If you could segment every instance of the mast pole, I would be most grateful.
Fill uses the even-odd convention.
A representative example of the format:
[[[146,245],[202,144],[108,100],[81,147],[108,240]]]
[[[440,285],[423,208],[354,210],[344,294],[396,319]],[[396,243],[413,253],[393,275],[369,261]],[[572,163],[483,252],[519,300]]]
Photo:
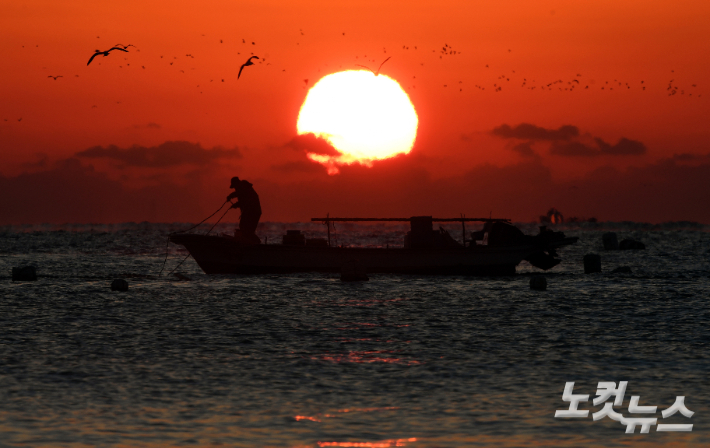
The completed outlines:
[[[465,248],[466,246],[466,241],[465,234],[466,236],[465,223],[465,215],[463,214],[461,214],[462,232],[462,243]]]
[[[327,213],[327,217],[326,222],[327,228],[328,244],[329,248],[331,246],[330,227],[329,213]]]

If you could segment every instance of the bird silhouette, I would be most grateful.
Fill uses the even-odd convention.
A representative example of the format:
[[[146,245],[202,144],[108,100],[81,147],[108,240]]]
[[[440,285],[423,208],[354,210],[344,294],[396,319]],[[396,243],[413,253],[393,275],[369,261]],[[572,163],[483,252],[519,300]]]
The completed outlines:
[[[119,47],[125,50],[127,50],[128,47],[132,47],[137,48],[135,45],[131,44],[126,45],[122,44],[118,43],[120,44],[115,44],[114,47]]]
[[[126,49],[118,47],[113,47],[108,50],[104,51],[96,50],[87,63],[87,66],[92,62],[95,57],[99,55],[103,55],[104,57],[108,56],[111,51],[115,50],[119,50],[125,52],[129,52]]]
[[[363,65],[356,65],[365,68],[372,72],[375,76],[378,76],[381,68],[384,64],[386,62],[392,57],[390,56],[382,62],[378,68],[377,72],[374,71],[368,67],[367,67]]]
[[[258,59],[260,58],[257,56],[251,56],[240,68],[238,75],[238,80],[244,67],[254,65],[253,61],[251,60],[255,58]]]
[[[48,78],[53,78],[56,82],[57,78],[62,77],[64,76],[61,75],[55,76],[49,75]]]

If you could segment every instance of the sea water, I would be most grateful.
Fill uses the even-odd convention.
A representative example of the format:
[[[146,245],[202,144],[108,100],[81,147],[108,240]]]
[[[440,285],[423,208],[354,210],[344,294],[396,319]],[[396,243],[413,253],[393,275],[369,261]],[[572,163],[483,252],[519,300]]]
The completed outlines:
[[[164,272],[159,276],[166,253],[166,235],[189,224],[145,224],[0,227],[0,446],[125,447],[201,446],[299,447],[638,446],[710,446],[710,227],[696,224],[591,223],[560,228],[569,236],[579,236],[579,243],[559,250],[563,262],[546,273],[547,291],[530,290],[529,280],[538,270],[523,262],[514,277],[371,275],[369,282],[341,283],[337,274],[312,273],[287,275],[207,276],[190,257],[176,270],[190,280],[180,280],[171,272],[187,254],[181,247],[169,244]],[[590,414],[603,408],[592,404],[599,382],[628,382],[622,405],[613,408],[626,417],[656,417],[657,423],[694,424],[691,432],[660,432],[652,425],[648,434],[625,434],[626,426],[607,417],[595,422]],[[405,226],[343,224],[330,234],[334,245],[401,246]],[[287,229],[300,229],[310,237],[326,237],[323,225],[266,223],[257,232],[275,245]],[[574,394],[590,395],[578,408],[592,411],[587,418],[555,418],[555,410],[570,408],[561,398],[566,382],[574,382]],[[645,243],[646,250],[604,252],[600,235],[610,230]],[[36,265],[39,279],[34,282],[11,282],[12,266]],[[604,272],[585,276],[581,259],[588,253],[600,253]],[[692,418],[678,414],[664,419],[660,412],[673,404],[682,395]],[[641,406],[659,406],[655,414],[631,415],[628,410],[630,396],[640,396]],[[128,292],[111,291],[110,283],[118,277],[129,281]],[[230,232],[234,226],[219,224],[212,233]],[[460,240],[461,225],[446,226]],[[631,273],[610,273],[619,266],[631,267]],[[520,225],[526,233],[537,233],[536,225]]]

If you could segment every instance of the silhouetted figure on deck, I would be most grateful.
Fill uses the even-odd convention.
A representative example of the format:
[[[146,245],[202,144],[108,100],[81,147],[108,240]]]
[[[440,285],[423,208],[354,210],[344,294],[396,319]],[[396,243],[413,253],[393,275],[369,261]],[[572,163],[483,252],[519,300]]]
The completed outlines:
[[[226,197],[228,201],[236,197],[237,201],[231,208],[241,208],[241,214],[239,228],[242,237],[251,238],[255,237],[255,231],[261,215],[261,209],[258,195],[253,188],[251,183],[245,180],[241,180],[237,177],[232,177],[230,188],[236,190]]]

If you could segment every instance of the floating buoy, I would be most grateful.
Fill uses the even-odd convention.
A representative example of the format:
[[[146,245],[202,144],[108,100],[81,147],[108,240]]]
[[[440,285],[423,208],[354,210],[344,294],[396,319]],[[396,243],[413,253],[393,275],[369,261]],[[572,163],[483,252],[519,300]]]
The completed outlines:
[[[546,290],[547,284],[546,278],[543,276],[533,276],[530,280],[530,288],[534,290],[539,290],[543,291]]]
[[[622,267],[618,267],[611,271],[611,274],[621,273],[630,274],[632,273],[632,271],[630,267],[626,266],[620,266]]]
[[[37,279],[36,268],[33,266],[26,266],[22,267],[12,267],[12,281],[36,281]]]
[[[601,259],[600,255],[594,254],[586,254],[583,260],[584,266],[584,270],[585,274],[601,272]]]
[[[111,285],[111,290],[114,291],[119,291],[123,292],[128,291],[128,283],[126,280],[122,279],[114,279]]]

